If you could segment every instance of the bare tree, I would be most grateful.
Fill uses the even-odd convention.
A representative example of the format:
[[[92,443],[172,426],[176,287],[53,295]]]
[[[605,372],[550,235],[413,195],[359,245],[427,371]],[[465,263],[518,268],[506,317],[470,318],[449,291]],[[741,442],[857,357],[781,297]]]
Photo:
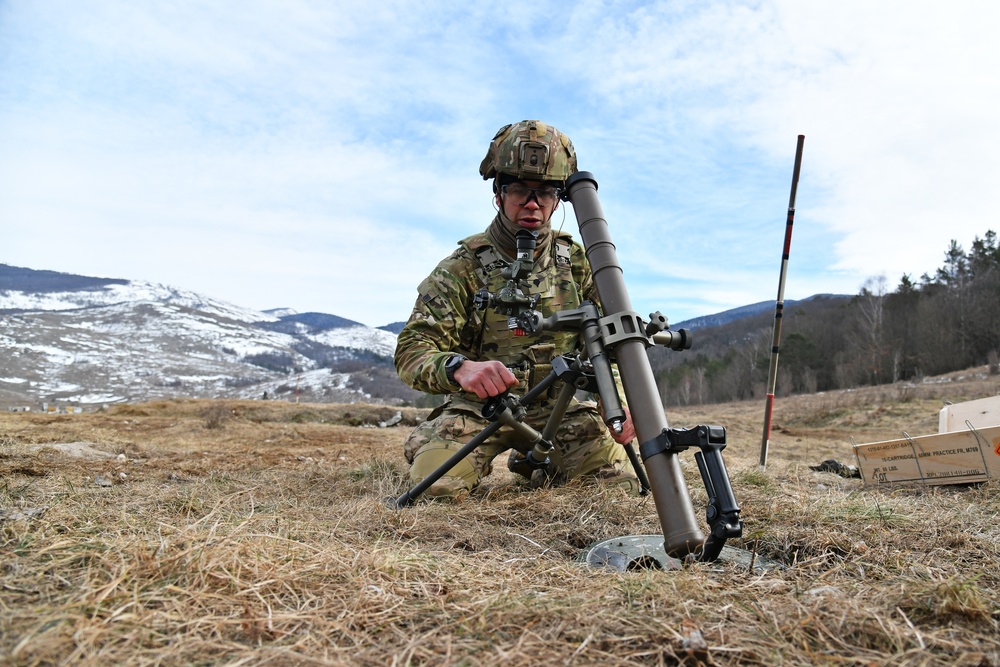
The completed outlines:
[[[766,368],[772,341],[771,333],[764,329],[760,329],[746,334],[741,345],[737,349],[738,355],[741,362],[739,367],[738,396],[742,398],[755,398],[763,395],[766,382]]]
[[[885,380],[884,363],[889,355],[886,338],[885,301],[887,280],[884,274],[867,278],[857,297],[858,331],[858,347],[863,357],[868,379],[871,384],[878,384]]]

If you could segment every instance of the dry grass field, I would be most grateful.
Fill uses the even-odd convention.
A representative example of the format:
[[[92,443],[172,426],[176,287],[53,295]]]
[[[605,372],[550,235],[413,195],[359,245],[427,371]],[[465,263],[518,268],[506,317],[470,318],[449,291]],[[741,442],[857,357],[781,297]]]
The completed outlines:
[[[853,463],[849,439],[859,443],[935,432],[943,400],[955,402],[997,394],[1000,379],[975,369],[931,382],[777,399],[768,469],[757,469],[764,402],[716,405],[670,411],[670,425],[722,424],[730,430],[726,459],[747,528],[739,546],[783,567],[752,571],[731,562],[691,565],[676,571],[641,569],[624,573],[590,567],[575,560],[586,546],[607,538],[660,531],[652,500],[580,483],[533,492],[498,470],[464,503],[425,502],[397,511],[383,502],[409,488],[400,443],[424,412],[404,409],[403,424],[389,428],[372,427],[396,411],[383,406],[172,400],[73,415],[0,414],[0,664],[23,665],[925,665],[1000,666],[1000,495],[997,481],[975,486],[865,488],[861,481],[809,469],[827,458]],[[700,518],[706,497],[690,451],[681,458]]]

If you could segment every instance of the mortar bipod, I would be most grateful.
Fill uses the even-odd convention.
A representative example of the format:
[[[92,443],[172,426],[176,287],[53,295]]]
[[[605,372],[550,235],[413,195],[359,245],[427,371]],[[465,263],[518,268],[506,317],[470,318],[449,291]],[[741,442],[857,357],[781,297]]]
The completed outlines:
[[[531,447],[524,457],[515,464],[530,466],[529,476],[534,469],[540,470],[548,467],[550,456],[558,456],[558,452],[551,444],[556,432],[577,389],[592,391],[596,389],[596,382],[589,364],[581,360],[580,355],[564,355],[552,359],[552,371],[520,399],[506,392],[488,400],[482,410],[482,416],[490,422],[483,430],[458,450],[440,466],[398,498],[387,498],[390,507],[402,508],[410,505],[431,486],[505,425],[517,430]],[[541,434],[523,422],[525,408],[547,392],[557,382],[563,383]],[[633,445],[625,445],[626,452],[640,482],[640,496],[649,493],[650,484]]]

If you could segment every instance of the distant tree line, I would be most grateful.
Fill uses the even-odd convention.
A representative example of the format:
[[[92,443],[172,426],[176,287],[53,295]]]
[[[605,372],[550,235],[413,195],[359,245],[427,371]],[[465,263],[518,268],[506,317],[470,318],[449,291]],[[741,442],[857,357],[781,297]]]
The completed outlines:
[[[944,264],[933,275],[923,274],[917,282],[905,273],[894,291],[888,291],[885,275],[868,278],[855,297],[818,297],[794,304],[783,313],[776,391],[779,396],[910,380],[986,364],[997,373],[1000,348],[1000,248],[992,230],[974,240],[968,253],[953,239],[947,249]],[[683,353],[651,348],[650,357],[665,405],[681,405],[761,398],[765,395],[771,357],[774,311],[708,329],[694,331],[694,348]]]

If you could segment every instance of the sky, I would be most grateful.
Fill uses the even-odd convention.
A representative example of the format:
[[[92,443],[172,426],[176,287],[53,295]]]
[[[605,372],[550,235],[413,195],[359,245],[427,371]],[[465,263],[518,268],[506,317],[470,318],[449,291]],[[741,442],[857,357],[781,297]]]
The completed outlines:
[[[592,172],[635,312],[661,311],[672,323],[777,297],[797,135],[805,138],[784,296],[791,301],[820,293],[855,294],[867,279],[884,274],[889,289],[940,267],[951,239],[968,249],[974,239],[997,229],[1000,206],[1000,4],[991,1],[857,0],[474,2],[436,0],[330,1],[0,0],[0,263],[86,275],[158,282],[261,310],[281,307],[330,313],[376,327],[408,318],[418,284],[461,238],[483,230],[495,214],[490,189],[477,170],[498,128],[523,119],[543,119],[572,138],[582,170]],[[553,223],[580,238],[571,206],[562,206]]]

